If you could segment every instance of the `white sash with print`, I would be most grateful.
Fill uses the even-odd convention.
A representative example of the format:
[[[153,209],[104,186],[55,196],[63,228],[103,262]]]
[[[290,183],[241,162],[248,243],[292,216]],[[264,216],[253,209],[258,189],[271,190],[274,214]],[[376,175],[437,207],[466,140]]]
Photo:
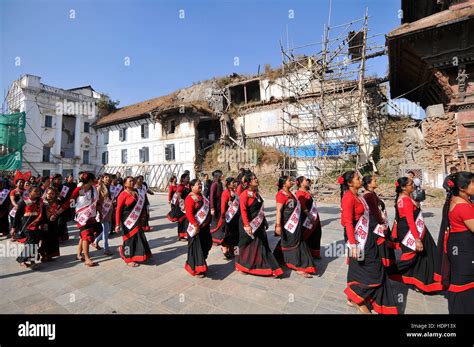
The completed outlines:
[[[225,219],[227,223],[231,223],[230,222],[239,210],[240,203],[240,199],[238,195],[235,195],[235,197],[232,203],[228,208],[225,214]]]
[[[176,205],[176,203],[178,199],[178,196],[176,191],[173,195],[173,196],[170,202],[172,205]]]
[[[69,190],[69,187],[65,186],[63,186],[62,191],[61,189],[60,196],[61,198],[65,198]]]
[[[297,199],[297,204],[285,225],[284,226],[285,230],[293,234],[296,230],[299,222],[301,211],[301,206],[299,201]]]
[[[201,226],[206,219],[208,215],[210,208],[209,200],[205,197],[203,197],[203,203],[201,207],[196,213],[194,217]],[[192,237],[194,237],[196,233],[196,228],[193,224],[189,223],[187,230],[187,233]]]
[[[146,196],[145,191],[141,190],[139,194],[138,200],[134,208],[125,221],[124,224],[128,229],[131,229],[137,222],[142,212],[145,202],[145,200]]]
[[[315,200],[314,199],[310,210],[309,213],[313,220],[316,221],[319,217],[319,216]],[[309,230],[312,230],[314,226],[314,224],[310,217],[308,215],[305,220],[303,224],[303,227]]]
[[[90,218],[96,217],[96,207],[98,199],[98,195],[97,191],[95,187],[91,187],[91,189],[83,195],[77,198],[76,207],[76,215],[75,220],[80,226],[84,226]],[[94,196],[87,196],[92,195]]]
[[[409,230],[405,236],[402,241],[402,244],[411,249],[414,251],[416,250],[415,239],[411,231]],[[416,220],[415,219],[416,228],[418,232],[421,241],[423,237],[425,229],[425,223],[422,214],[421,210],[420,212]]]
[[[10,192],[9,189],[5,189],[1,192],[0,193],[0,204],[1,206],[9,195]]]
[[[253,233],[260,227],[263,222],[264,218],[265,219],[264,207],[263,204],[258,214],[249,224],[251,228]]]
[[[107,215],[113,205],[113,201],[109,198],[105,198],[103,201],[102,206],[102,215],[105,216]]]
[[[110,186],[110,188],[112,195],[112,199],[115,200],[120,192],[121,192],[122,189],[122,185],[118,184],[117,186]]]
[[[364,198],[362,197],[358,197],[364,206],[364,213],[359,219],[355,227],[354,233],[355,241],[356,239],[357,247],[362,250],[363,250],[367,241],[369,229],[369,208]]]

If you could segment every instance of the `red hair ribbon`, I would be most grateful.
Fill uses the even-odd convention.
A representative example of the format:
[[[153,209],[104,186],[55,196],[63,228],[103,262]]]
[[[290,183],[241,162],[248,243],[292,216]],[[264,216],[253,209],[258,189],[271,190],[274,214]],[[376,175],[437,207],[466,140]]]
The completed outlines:
[[[337,181],[340,185],[344,183],[344,179],[341,175],[339,178],[338,176],[338,181]]]
[[[396,188],[397,187],[399,187],[399,183],[397,180],[395,183]]]

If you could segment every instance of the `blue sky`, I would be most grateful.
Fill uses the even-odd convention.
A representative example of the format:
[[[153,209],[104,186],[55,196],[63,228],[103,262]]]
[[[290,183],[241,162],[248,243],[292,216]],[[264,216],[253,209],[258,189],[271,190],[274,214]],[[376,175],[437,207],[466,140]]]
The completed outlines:
[[[324,25],[328,17],[329,0],[253,0],[200,0],[184,1],[140,0],[84,0],[80,1],[38,0],[0,0],[1,86],[3,94],[13,80],[26,73],[42,76],[42,83],[63,88],[70,88],[90,84],[98,91],[107,93],[122,106],[170,93],[175,90],[212,77],[229,75],[234,72],[253,74],[267,63],[275,67],[281,64],[279,40],[286,37],[286,25],[289,30],[290,43],[296,46],[321,40]],[[366,6],[369,10],[369,26],[372,33],[386,34],[399,25],[398,12],[401,0],[332,0],[332,24],[340,24],[363,16]],[[386,75],[388,60],[384,57],[368,61],[368,73]],[[21,66],[15,66],[15,57],[21,57]],[[240,65],[234,67],[234,57],[239,57]],[[289,9],[294,11],[294,19],[288,18]],[[180,19],[180,10],[184,10],[184,19]],[[377,41],[383,45],[384,39],[382,35]],[[127,56],[130,60],[130,66],[124,64]]]

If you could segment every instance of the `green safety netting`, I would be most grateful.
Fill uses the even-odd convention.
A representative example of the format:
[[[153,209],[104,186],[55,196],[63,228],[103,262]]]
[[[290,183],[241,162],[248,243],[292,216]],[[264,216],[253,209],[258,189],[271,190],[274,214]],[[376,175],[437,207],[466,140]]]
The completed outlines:
[[[22,149],[26,142],[25,132],[24,134],[26,116],[24,111],[19,113],[9,114],[0,114],[0,171],[7,171],[21,169],[22,163]]]

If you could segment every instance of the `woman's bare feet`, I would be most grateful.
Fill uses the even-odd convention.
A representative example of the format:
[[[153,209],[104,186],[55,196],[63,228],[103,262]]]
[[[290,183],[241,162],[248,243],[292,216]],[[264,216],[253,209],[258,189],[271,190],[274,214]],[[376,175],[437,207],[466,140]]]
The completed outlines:
[[[139,264],[135,262],[134,262],[127,263],[127,266],[134,267],[138,267],[139,265]]]
[[[371,314],[371,312],[368,307],[364,304],[360,304],[362,305],[358,305],[358,308],[361,313],[366,314]]]
[[[312,278],[314,277],[310,274],[303,271],[297,271],[298,274],[305,278]]]

